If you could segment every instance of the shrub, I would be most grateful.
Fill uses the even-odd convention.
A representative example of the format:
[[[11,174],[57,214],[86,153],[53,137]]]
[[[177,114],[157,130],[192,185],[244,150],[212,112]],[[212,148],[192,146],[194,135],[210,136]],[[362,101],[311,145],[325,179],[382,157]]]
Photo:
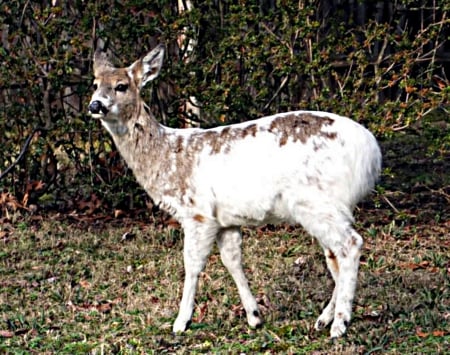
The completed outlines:
[[[204,127],[242,121],[282,111],[302,109],[317,109],[347,115],[367,125],[379,135],[389,136],[418,122],[425,121],[428,113],[447,109],[450,90],[446,75],[449,69],[449,6],[442,2],[401,0],[396,2],[346,1],[249,1],[237,3],[226,1],[198,1],[188,10],[182,12],[175,0],[115,2],[55,2],[45,1],[38,3],[22,0],[1,4],[2,20],[0,83],[1,95],[0,126],[0,164],[2,189],[16,197],[23,204],[38,204],[60,209],[80,208],[88,201],[100,201],[98,208],[107,207],[126,208],[144,205],[146,199],[116,153],[112,142],[101,126],[86,115],[92,77],[91,58],[95,45],[108,49],[120,64],[128,64],[160,42],[164,42],[168,48],[164,73],[147,95],[156,115],[166,124],[177,127],[196,120]],[[189,102],[200,107],[200,116],[194,116],[183,108]],[[448,151],[448,133],[435,146],[442,151]]]

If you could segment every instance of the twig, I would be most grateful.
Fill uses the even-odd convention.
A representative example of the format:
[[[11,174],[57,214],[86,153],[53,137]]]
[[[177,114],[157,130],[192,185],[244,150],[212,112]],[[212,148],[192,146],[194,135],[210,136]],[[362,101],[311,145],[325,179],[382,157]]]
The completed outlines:
[[[283,78],[282,82],[272,97],[267,103],[264,107],[263,110],[264,111],[266,110],[279,94],[280,92],[286,84],[289,78],[289,76],[287,76]]]
[[[436,190],[426,186],[426,187],[430,192],[441,195],[448,201],[450,202],[450,194],[446,193],[445,190],[449,188],[449,186],[443,187]]]
[[[25,14],[27,8],[30,2],[29,0],[25,3],[25,4],[22,11],[21,17],[19,23],[19,28],[21,28]]]
[[[400,212],[390,201],[385,195],[382,195],[382,197],[389,206],[398,214]]]
[[[25,142],[19,155],[14,163],[10,165],[7,169],[0,174],[0,180],[13,170],[14,167],[23,159],[24,155],[30,144],[32,139],[36,133],[43,130],[42,128],[35,128],[32,133],[28,136]]]

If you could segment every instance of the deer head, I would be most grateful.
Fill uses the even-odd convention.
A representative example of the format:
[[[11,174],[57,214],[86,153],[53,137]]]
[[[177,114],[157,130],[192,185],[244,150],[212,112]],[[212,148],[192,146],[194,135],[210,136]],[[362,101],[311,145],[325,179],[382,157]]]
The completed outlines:
[[[164,54],[164,45],[159,45],[146,55],[132,64],[131,66],[124,68],[116,68],[109,60],[105,53],[96,51],[94,55],[94,91],[89,107],[89,111],[92,117],[100,119],[102,123],[113,136],[120,136],[128,133],[128,127],[127,123],[134,117],[138,117],[138,113],[144,103],[140,96],[140,90],[150,81],[154,80],[158,75],[162,65]]]

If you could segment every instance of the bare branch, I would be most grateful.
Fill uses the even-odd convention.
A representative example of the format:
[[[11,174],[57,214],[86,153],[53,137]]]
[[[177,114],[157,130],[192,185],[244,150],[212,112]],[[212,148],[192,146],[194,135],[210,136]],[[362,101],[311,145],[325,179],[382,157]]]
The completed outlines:
[[[32,139],[37,132],[44,131],[45,129],[39,127],[34,129],[32,133],[27,137],[20,153],[15,162],[12,164],[4,171],[0,174],[0,180],[2,179],[13,170],[16,165],[18,165],[25,155],[26,152],[30,144]]]

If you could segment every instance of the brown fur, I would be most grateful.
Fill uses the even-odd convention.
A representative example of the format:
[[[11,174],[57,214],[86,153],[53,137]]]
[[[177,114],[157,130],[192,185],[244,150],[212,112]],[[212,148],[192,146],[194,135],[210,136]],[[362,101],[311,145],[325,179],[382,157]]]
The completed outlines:
[[[340,272],[339,271],[339,265],[337,261],[336,255],[330,250],[328,249],[326,252],[326,256],[329,260],[330,262],[330,266],[334,271],[336,273]]]
[[[295,142],[299,140],[305,144],[309,137],[314,136],[325,136],[330,139],[334,139],[337,135],[334,133],[327,133],[322,131],[322,127],[325,126],[332,125],[334,121],[328,117],[322,117],[307,113],[295,114],[275,118],[270,125],[269,132],[273,132],[279,136],[279,145],[282,146],[287,144],[289,138]]]
[[[235,141],[255,137],[259,131],[267,129],[255,123],[244,127],[235,127],[227,126],[221,129],[195,131],[189,136],[169,136],[163,137],[158,128],[158,124],[146,110],[140,110],[139,117],[131,118],[136,122],[128,135],[115,140],[123,156],[130,165],[139,181],[153,197],[153,190],[163,191],[163,194],[187,200],[193,196],[184,196],[187,191],[195,191],[194,187],[189,185],[189,180],[199,152],[204,149],[212,155],[222,153],[227,154]],[[288,140],[306,142],[311,135],[325,136],[330,139],[334,139],[336,134],[323,132],[321,127],[333,124],[333,120],[327,117],[319,117],[308,113],[276,117],[266,131],[278,136],[280,146],[287,144]],[[161,186],[157,189],[152,187]]]
[[[202,215],[197,214],[195,215],[194,215],[193,219],[196,221],[200,223],[203,223],[205,221],[205,217]]]

